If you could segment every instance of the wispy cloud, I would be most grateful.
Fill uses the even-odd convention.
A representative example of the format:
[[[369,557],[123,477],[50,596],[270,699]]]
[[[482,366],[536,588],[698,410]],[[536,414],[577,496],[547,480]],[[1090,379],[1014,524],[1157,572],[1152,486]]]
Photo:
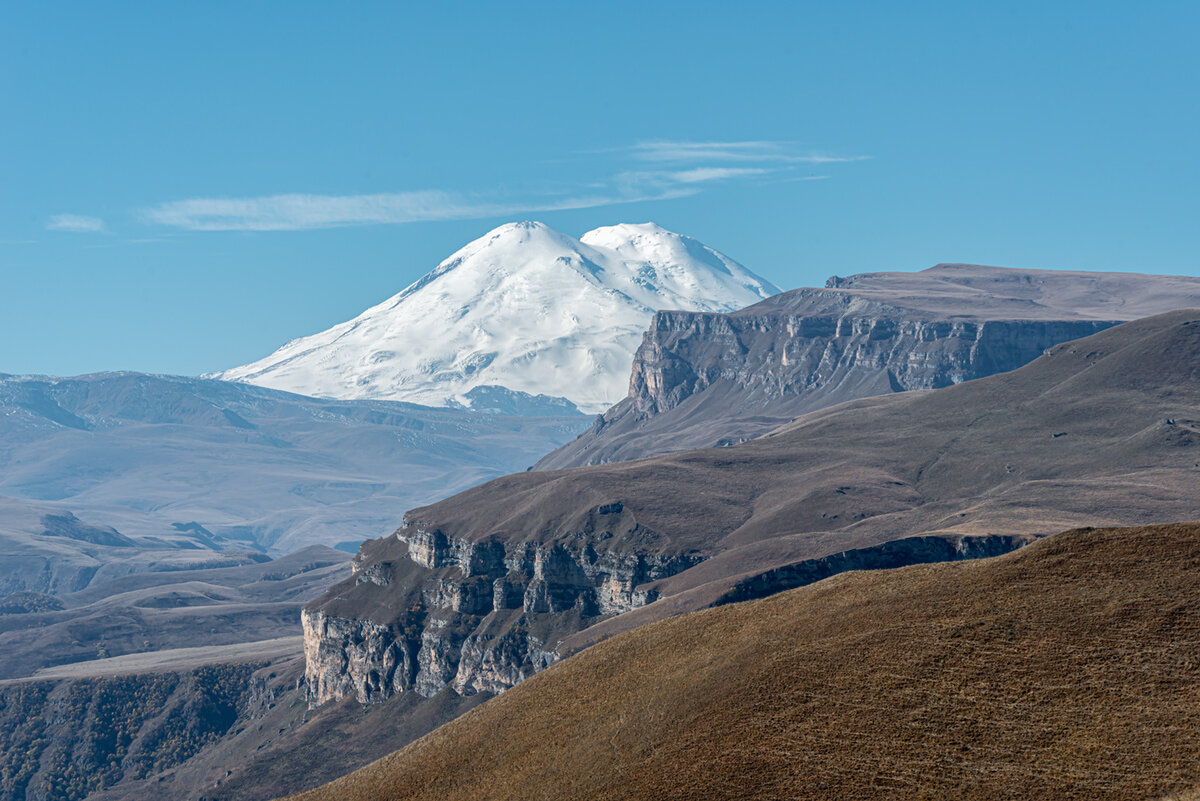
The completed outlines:
[[[826,180],[832,176],[824,174],[814,175],[790,176],[775,179],[770,183],[783,183]]]
[[[794,142],[753,140],[749,141],[707,141],[703,142],[687,141],[647,141],[637,143],[627,149],[628,153],[638,160],[657,163],[714,161],[801,164],[819,164],[861,161],[871,158],[863,155],[847,156],[802,150]]]
[[[73,214],[59,214],[50,217],[45,226],[47,230],[87,233],[105,232],[105,225],[103,220],[97,217]]]
[[[514,214],[586,208],[679,197],[692,192],[677,188],[657,186],[647,191],[630,191],[569,196],[553,196],[521,201],[494,200],[440,191],[421,191],[356,195],[287,194],[247,198],[196,198],[164,203],[144,211],[143,216],[150,222],[193,231],[270,231],[299,230],[374,224],[395,224],[507,216]]]
[[[484,218],[665,200],[695,195],[714,184],[752,179],[815,180],[826,176],[799,176],[805,165],[864,160],[866,156],[845,156],[800,152],[792,143],[765,141],[715,142],[654,141],[605,152],[621,154],[616,172],[606,179],[582,181],[574,185],[515,197],[496,192],[470,193],[430,190],[348,195],[308,194],[281,194],[246,197],[200,197],[165,202],[139,211],[141,218],[150,223],[189,231],[287,231],[376,224],[392,224]]]
[[[685,184],[705,183],[768,174],[774,170],[763,168],[697,167],[692,169],[673,172],[668,174],[671,180]]]
[[[710,167],[694,167],[686,170],[630,170],[619,173],[611,180],[620,192],[631,195],[643,195],[671,193],[673,197],[697,194],[705,189],[704,185],[773,174],[778,170],[759,167]]]

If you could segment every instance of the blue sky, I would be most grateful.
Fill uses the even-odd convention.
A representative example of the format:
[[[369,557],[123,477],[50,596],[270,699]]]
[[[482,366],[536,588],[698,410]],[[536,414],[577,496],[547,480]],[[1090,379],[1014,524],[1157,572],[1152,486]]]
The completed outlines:
[[[193,374],[243,363],[352,315],[403,288],[467,241],[510,219],[539,219],[574,236],[599,225],[650,220],[708,243],[783,287],[820,284],[830,275],[962,261],[1025,267],[1125,270],[1200,275],[1197,132],[1200,128],[1200,3],[642,3],[7,3],[0,22],[0,371],[69,374],[114,369]]]

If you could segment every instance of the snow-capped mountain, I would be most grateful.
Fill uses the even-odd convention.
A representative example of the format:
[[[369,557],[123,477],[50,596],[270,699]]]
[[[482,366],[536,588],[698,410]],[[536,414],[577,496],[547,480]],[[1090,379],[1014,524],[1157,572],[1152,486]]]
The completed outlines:
[[[291,341],[265,358],[212,376],[320,397],[402,400],[427,405],[471,405],[477,387],[497,386],[528,394],[566,397],[585,412],[600,412],[626,395],[631,358],[654,311],[661,309],[728,311],[747,306],[780,291],[775,286],[698,241],[668,231],[652,223],[616,225],[593,230],[576,239],[535,221],[505,224],[459,250],[414,284],[355,318],[316,334]]]

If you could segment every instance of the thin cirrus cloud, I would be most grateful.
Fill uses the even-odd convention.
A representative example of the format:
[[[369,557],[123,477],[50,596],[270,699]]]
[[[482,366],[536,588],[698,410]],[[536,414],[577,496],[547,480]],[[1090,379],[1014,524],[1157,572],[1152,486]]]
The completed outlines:
[[[636,160],[660,163],[700,161],[749,162],[784,164],[819,164],[840,163],[867,160],[869,156],[843,156],[811,151],[801,151],[793,142],[756,140],[746,141],[669,141],[657,140],[636,143],[625,150]]]
[[[291,194],[244,198],[199,198],[168,202],[146,210],[142,213],[149,222],[194,231],[278,231],[329,228],[355,225],[392,224],[496,217],[524,213],[577,209],[680,197],[696,192],[680,188],[659,188],[648,192],[547,197],[523,202],[491,201],[448,192],[422,191],[340,196],[308,194]]]
[[[45,226],[47,230],[83,233],[94,233],[106,231],[104,221],[98,217],[74,214],[59,214],[50,217]]]
[[[667,174],[668,178],[673,181],[684,184],[694,184],[764,175],[774,171],[766,168],[699,167],[692,169],[672,172]]]
[[[672,199],[699,194],[709,185],[759,178],[809,179],[793,176],[805,165],[858,161],[868,157],[850,157],[798,152],[792,143],[764,141],[720,142],[645,141],[613,152],[639,163],[639,168],[621,171],[606,180],[588,182],[571,191],[539,194],[517,199],[486,193],[473,194],[433,190],[347,195],[303,194],[280,194],[238,198],[192,198],[162,203],[141,211],[142,219],[153,224],[191,231],[274,231],[305,230],[359,225],[392,224],[484,218]]]

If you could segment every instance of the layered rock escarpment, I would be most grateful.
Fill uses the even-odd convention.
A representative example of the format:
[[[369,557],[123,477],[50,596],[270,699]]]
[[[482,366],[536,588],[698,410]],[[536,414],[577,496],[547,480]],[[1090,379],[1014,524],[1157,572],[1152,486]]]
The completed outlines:
[[[567,799],[795,799],[1103,799],[1107,801],[1196,798],[1185,789],[1200,787],[1200,660],[1200,569],[1200,525],[1193,523],[1140,528],[1067,531],[999,559],[842,577],[820,586],[679,618],[616,637],[535,678],[500,704],[486,704],[411,746],[295,801],[477,801],[484,798]]]
[[[307,684],[310,703],[314,706],[352,694],[362,704],[378,703],[410,690],[429,699],[448,688],[461,695],[499,694],[563,657],[562,641],[590,627],[659,600],[658,584],[702,562],[704,553],[666,555],[639,550],[656,538],[624,537],[613,551],[602,548],[613,532],[603,530],[596,539],[580,532],[565,542],[508,544],[499,540],[474,542],[408,522],[390,538],[366,544],[355,561],[355,576],[303,612]],[[1029,536],[913,537],[794,563],[735,581],[714,603],[723,604],[771,594],[849,570],[876,569],[997,555],[1027,544]],[[350,610],[366,603],[369,617]]]
[[[1200,310],[1189,310],[1132,322],[1057,347],[1018,370],[931,391],[899,393],[856,401],[808,414],[764,436],[728,448],[697,450],[629,462],[559,471],[532,471],[506,476],[411,513],[396,535],[363,544],[352,575],[305,609],[308,699],[315,704],[350,695],[370,703],[401,693],[494,693],[514,685],[558,658],[609,636],[665,617],[809,583],[838,572],[1001,553],[1037,536],[1074,526],[1121,525],[1200,518],[1196,489],[1200,458]]]
[[[667,311],[657,313],[634,358],[628,397],[598,418],[590,430],[536,463],[535,469],[556,469],[626,460],[692,448],[722,446],[757,437],[799,415],[846,401],[895,392],[943,387],[1021,367],[1053,346],[1140,316],[1200,305],[1200,279],[1005,269],[964,265],[941,265],[919,273],[882,273],[830,279],[825,288],[792,290],[732,314],[709,314]]]
[[[411,520],[391,537],[365,544],[356,559],[354,576],[303,613],[308,688],[314,704],[352,694],[362,703],[375,703],[407,690],[430,698],[448,687],[463,695],[501,692],[557,660],[557,641],[597,620],[623,613],[658,599],[656,592],[642,586],[685,570],[701,559],[696,553],[664,553],[653,548],[656,537],[625,517],[620,502],[589,509],[587,524],[547,542],[514,542],[498,537],[475,542]]]

